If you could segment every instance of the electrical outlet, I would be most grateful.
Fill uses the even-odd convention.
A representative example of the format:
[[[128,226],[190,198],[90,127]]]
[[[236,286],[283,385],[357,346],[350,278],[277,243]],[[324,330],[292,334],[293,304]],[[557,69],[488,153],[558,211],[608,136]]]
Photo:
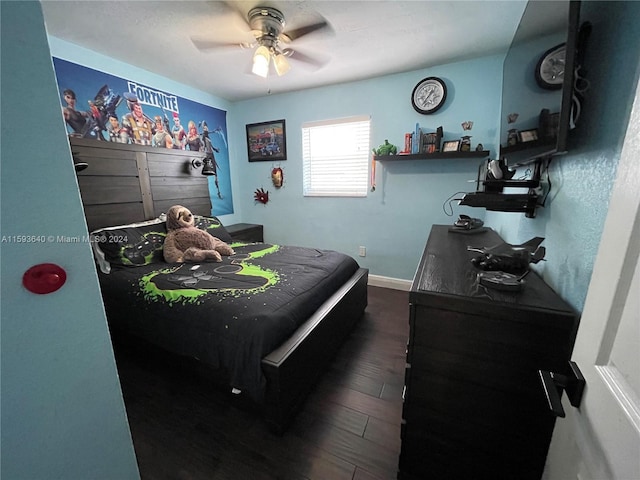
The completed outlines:
[[[359,256],[364,257],[366,256],[366,247],[364,246],[360,246],[359,249]]]

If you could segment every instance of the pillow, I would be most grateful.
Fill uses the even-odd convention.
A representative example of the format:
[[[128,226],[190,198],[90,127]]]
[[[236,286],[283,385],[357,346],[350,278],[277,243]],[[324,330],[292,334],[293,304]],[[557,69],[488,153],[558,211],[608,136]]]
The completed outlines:
[[[167,233],[166,224],[166,214],[161,214],[157,219],[125,225],[102,228],[91,233],[91,242],[95,257],[101,271],[106,274],[110,273],[112,265],[133,266],[147,265],[154,263],[165,263],[162,250]],[[194,215],[194,222],[196,227],[208,232],[212,235],[227,243],[233,243],[232,238],[217,217],[207,217]]]
[[[155,219],[149,221],[119,226],[109,227],[92,232],[91,239],[94,254],[102,272],[110,273],[111,265],[134,266],[147,265],[153,263],[164,263],[162,248],[167,233],[165,220]]]
[[[232,243],[233,241],[231,236],[225,228],[217,217],[203,217],[205,216],[194,215],[195,226],[200,229],[206,231],[212,235],[227,243]]]

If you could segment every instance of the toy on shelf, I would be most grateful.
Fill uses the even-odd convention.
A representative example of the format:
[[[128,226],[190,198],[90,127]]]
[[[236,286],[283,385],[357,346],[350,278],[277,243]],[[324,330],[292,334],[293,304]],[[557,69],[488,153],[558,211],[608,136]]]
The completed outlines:
[[[380,155],[393,155],[397,154],[397,147],[389,142],[388,140],[385,140],[384,144],[380,145],[377,149],[373,149],[373,154],[377,156]]]

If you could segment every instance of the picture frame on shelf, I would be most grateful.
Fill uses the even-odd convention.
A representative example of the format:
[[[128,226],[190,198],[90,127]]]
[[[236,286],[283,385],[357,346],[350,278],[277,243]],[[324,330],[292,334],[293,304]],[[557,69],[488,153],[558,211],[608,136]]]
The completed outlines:
[[[522,143],[524,143],[533,141],[538,140],[538,129],[532,129],[528,130],[524,130],[519,132],[519,136],[521,144]]]
[[[284,119],[280,119],[246,125],[247,149],[249,162],[264,161],[282,161],[287,159],[286,142],[286,123]]]
[[[459,140],[450,140],[452,141],[447,141],[443,142],[442,151],[443,152],[455,152],[459,150],[460,145],[461,141]]]

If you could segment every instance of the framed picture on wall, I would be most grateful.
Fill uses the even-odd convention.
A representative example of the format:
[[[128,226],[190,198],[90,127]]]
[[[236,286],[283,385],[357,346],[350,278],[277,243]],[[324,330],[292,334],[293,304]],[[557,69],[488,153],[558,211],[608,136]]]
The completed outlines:
[[[286,152],[286,136],[285,119],[251,124],[247,124],[246,128],[248,155],[249,162],[262,161],[281,161],[287,159]]]

